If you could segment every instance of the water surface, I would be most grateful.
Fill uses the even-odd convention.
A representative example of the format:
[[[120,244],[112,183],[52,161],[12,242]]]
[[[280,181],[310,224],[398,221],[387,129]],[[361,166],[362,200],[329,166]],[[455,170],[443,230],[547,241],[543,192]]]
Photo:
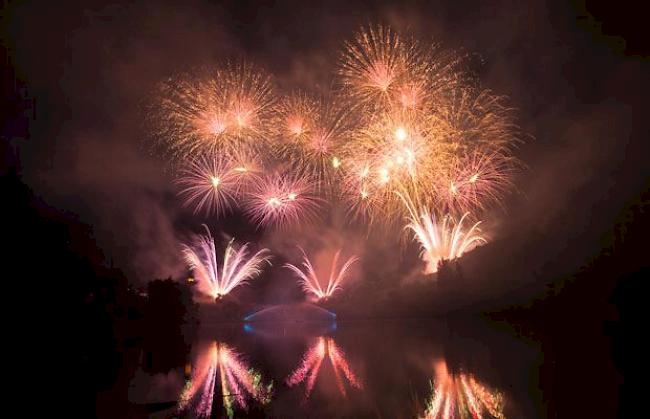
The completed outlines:
[[[150,364],[165,356],[166,344],[145,350],[141,357],[141,364],[131,378],[128,394],[130,403],[147,407],[153,417],[268,417],[353,418],[374,417],[397,418],[525,418],[538,416],[537,370],[540,360],[538,348],[512,337],[509,332],[482,320],[460,321],[394,321],[338,322],[334,320],[317,322],[259,322],[220,324],[203,324],[196,338],[176,364],[166,371],[156,371]]]

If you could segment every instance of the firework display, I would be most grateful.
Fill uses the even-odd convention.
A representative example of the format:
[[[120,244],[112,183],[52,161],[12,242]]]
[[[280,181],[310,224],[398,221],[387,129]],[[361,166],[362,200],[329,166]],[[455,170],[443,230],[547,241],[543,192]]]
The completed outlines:
[[[511,188],[518,163],[513,151],[520,138],[512,109],[505,105],[505,99],[483,88],[463,70],[463,57],[431,44],[398,33],[385,26],[374,26],[362,29],[343,46],[335,72],[336,82],[328,95],[297,92],[284,94],[274,89],[271,78],[258,68],[245,63],[231,64],[204,76],[172,78],[162,85],[157,134],[174,158],[174,166],[179,166],[179,194],[195,212],[217,218],[236,207],[261,229],[290,228],[328,219],[327,211],[345,210],[349,221],[375,228],[410,231],[421,246],[427,273],[435,272],[439,260],[454,259],[487,241],[478,228],[481,219]],[[343,280],[321,289],[309,261],[305,258],[306,273],[292,265],[287,265],[302,279],[305,290],[319,299],[329,297]],[[195,268],[203,265],[202,259],[186,252],[188,262]],[[225,287],[219,284],[213,294],[223,294]],[[343,278],[348,263],[339,273]]]
[[[285,264],[285,267],[289,269],[297,275],[300,280],[304,291],[308,294],[312,295],[318,300],[326,300],[332,296],[332,294],[341,288],[341,284],[346,278],[349,268],[359,259],[355,256],[350,257],[339,269],[338,261],[341,251],[340,249],[334,254],[326,285],[321,283],[325,281],[319,279],[311,262],[302,248],[300,248],[303,255],[303,261],[302,265],[304,270],[292,264]]]
[[[321,200],[318,196],[314,194],[313,183],[307,177],[288,174],[275,174],[266,176],[258,181],[257,184],[247,197],[247,206],[245,211],[253,221],[262,226],[274,225],[280,227],[291,225],[292,223],[303,222],[316,217]]]
[[[489,390],[469,374],[453,374],[449,372],[445,361],[438,361],[435,365],[435,377],[432,387],[432,394],[428,403],[423,419],[445,419],[484,418],[501,419],[505,417],[503,411],[503,397],[501,393]]]
[[[261,273],[262,265],[270,259],[267,249],[262,249],[249,257],[248,244],[239,247],[235,245],[233,239],[228,243],[223,256],[221,270],[217,258],[217,253],[214,239],[206,225],[206,235],[197,235],[191,245],[182,245],[185,258],[198,280],[199,287],[203,292],[216,300],[231,292],[234,288],[247,282]]]
[[[206,155],[201,155],[194,160],[188,162],[186,167],[180,168],[180,176],[177,182],[182,188],[179,193],[185,200],[185,205],[193,207],[195,213],[204,212],[220,215],[237,206],[257,179],[258,166],[252,159],[241,156],[234,156],[210,153]]]
[[[269,139],[270,123],[273,117],[275,97],[272,90],[271,78],[253,66],[245,63],[236,63],[217,70],[212,74],[186,78],[170,79],[161,86],[161,101],[158,128],[160,137],[175,156],[193,158],[197,155],[205,152],[214,151],[224,153],[260,150]]]

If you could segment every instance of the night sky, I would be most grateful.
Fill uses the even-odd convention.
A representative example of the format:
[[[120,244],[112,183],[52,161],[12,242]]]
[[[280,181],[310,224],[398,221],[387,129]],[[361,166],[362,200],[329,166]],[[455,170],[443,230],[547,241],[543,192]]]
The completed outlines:
[[[2,13],[2,38],[6,97],[15,100],[6,80],[14,80],[25,88],[19,92],[36,105],[23,113],[29,120],[25,131],[20,129],[14,105],[3,129],[3,162],[16,168],[20,178],[48,206],[92,227],[90,236],[103,255],[104,263],[117,267],[137,286],[144,286],[151,278],[185,277],[187,270],[179,255],[179,242],[202,223],[178,203],[175,186],[163,158],[153,150],[147,121],[158,83],[172,76],[215,66],[237,57],[252,61],[271,72],[280,92],[298,88],[314,92],[326,91],[332,84],[338,48],[360,25],[381,22],[467,56],[466,65],[484,86],[505,97],[513,108],[524,139],[515,152],[525,166],[514,181],[515,189],[485,218],[492,240],[463,259],[464,276],[474,278],[467,302],[490,308],[529,303],[548,294],[562,292],[565,279],[574,276],[614,245],[636,250],[616,272],[634,272],[649,265],[642,232],[630,234],[628,229],[647,226],[647,211],[650,145],[647,113],[650,90],[647,31],[642,30],[642,13],[619,4],[606,6],[601,2],[442,1],[422,2],[324,1],[213,1],[139,2],[93,1],[81,2],[9,1]],[[610,300],[619,279],[591,277],[595,289],[585,285],[570,296],[579,312],[581,296],[601,299],[591,307],[600,310]],[[283,241],[248,225],[236,215],[211,224],[228,233],[281,246]],[[413,262],[413,255],[368,252],[365,264],[378,273]],[[364,247],[364,234],[349,233],[354,247]],[[281,292],[263,288],[273,298],[281,298]]]
[[[457,2],[408,3],[402,6],[346,1],[315,5],[298,2],[238,2],[141,3],[134,5],[100,1],[79,6],[17,1],[6,10],[5,29],[9,58],[19,78],[27,83],[28,94],[37,99],[37,117],[30,125],[30,139],[18,143],[24,179],[52,205],[72,211],[92,225],[100,246],[110,259],[139,279],[179,273],[176,224],[182,221],[174,198],[175,190],[163,163],[147,150],[146,113],[157,83],[170,76],[241,57],[256,62],[274,74],[280,89],[304,88],[314,92],[330,87],[337,48],[362,24],[381,21],[470,56],[469,63],[485,87],[507,96],[527,140],[516,153],[528,167],[516,181],[517,190],[492,219],[498,225],[498,237],[542,235],[543,239],[532,251],[543,259],[571,255],[560,263],[571,271],[601,246],[597,239],[609,228],[622,207],[647,184],[647,127],[642,123],[647,97],[647,62],[615,33],[601,33],[601,23],[581,6],[510,2],[496,2],[486,5]],[[499,250],[510,253],[521,244],[508,240]],[[630,31],[615,20],[605,27]]]

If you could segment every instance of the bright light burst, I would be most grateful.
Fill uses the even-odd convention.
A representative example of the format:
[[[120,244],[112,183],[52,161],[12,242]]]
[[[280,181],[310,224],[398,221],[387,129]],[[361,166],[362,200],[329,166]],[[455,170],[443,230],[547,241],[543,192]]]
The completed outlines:
[[[275,98],[272,92],[271,80],[269,76],[253,66],[245,63],[236,63],[217,70],[211,74],[197,79],[172,78],[161,86],[162,99],[160,108],[157,113],[158,137],[168,146],[174,155],[186,157],[205,152],[219,152],[260,150],[268,140],[272,125]]]
[[[433,273],[437,271],[438,263],[443,260],[452,260],[458,258],[463,254],[477,246],[486,243],[486,239],[480,235],[479,225],[480,221],[465,230],[463,223],[469,213],[465,213],[457,222],[449,213],[443,217],[441,221],[437,219],[434,213],[423,212],[419,218],[412,218],[406,228],[412,230],[422,249],[421,256],[426,263],[425,273]]]
[[[206,235],[196,235],[191,245],[183,245],[183,252],[185,259],[197,278],[200,290],[214,299],[218,299],[229,293],[236,287],[246,283],[260,274],[264,263],[269,263],[270,257],[267,249],[263,249],[250,256],[248,250],[248,243],[240,247],[236,246],[233,238],[227,245],[223,257],[221,270],[218,263],[215,242],[208,228],[205,225]]]
[[[194,213],[205,212],[220,215],[226,212],[238,203],[250,187],[251,182],[255,179],[257,167],[251,159],[241,156],[233,157],[210,153],[188,162],[180,171],[180,177],[177,182],[182,188],[179,193],[184,199],[185,206],[194,206]]]
[[[344,376],[350,386],[359,389],[363,388],[362,384],[351,370],[344,353],[336,344],[333,338],[320,336],[309,348],[303,357],[301,364],[293,371],[286,381],[287,385],[293,387],[305,381],[305,397],[309,398],[321,368],[323,362],[326,358],[330,361],[335,377],[338,390],[342,396],[346,396],[346,390],[343,380]]]
[[[246,365],[239,354],[226,344],[214,341],[199,354],[193,369],[191,378],[187,383],[180,397],[178,408],[181,413],[190,409],[195,417],[208,418],[213,416],[214,394],[221,394],[228,418],[234,417],[234,407],[247,410],[249,398],[263,404],[270,402],[272,384],[264,385],[260,374]]]
[[[339,269],[338,265],[338,261],[341,251],[339,249],[335,254],[329,272],[328,279],[326,284],[321,284],[322,280],[319,280],[318,276],[311,262],[302,248],[299,248],[303,255],[303,261],[302,265],[303,269],[291,264],[285,264],[284,266],[294,272],[300,280],[304,291],[312,295],[318,300],[326,300],[332,296],[337,290],[341,289],[341,283],[346,279],[348,271],[353,264],[358,261],[358,257],[354,256],[350,257]]]
[[[341,61],[339,72],[344,86],[353,98],[356,106],[373,106],[385,104],[397,90],[409,70],[409,66],[416,57],[414,47],[403,41],[401,37],[388,27],[380,26],[360,30],[354,39],[346,42]]]
[[[445,361],[438,361],[435,365],[435,379],[432,387],[432,394],[426,410],[422,419],[445,419],[482,418],[501,419],[505,418],[503,411],[504,405],[502,393],[489,390],[470,375],[464,374],[453,374],[449,372]]]
[[[322,200],[315,194],[313,183],[305,176],[300,177],[290,174],[281,174],[277,173],[271,176],[267,176],[260,180],[247,197],[247,206],[245,210],[254,222],[261,226],[269,226],[286,227],[292,224],[304,223],[315,218]]]

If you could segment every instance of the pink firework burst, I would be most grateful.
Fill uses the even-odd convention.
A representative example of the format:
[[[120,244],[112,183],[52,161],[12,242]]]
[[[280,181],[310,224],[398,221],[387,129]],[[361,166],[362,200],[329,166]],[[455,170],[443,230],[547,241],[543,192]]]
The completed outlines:
[[[181,171],[181,175],[177,182],[182,188],[179,193],[183,198],[185,206],[194,206],[194,213],[203,212],[221,214],[226,212],[235,205],[237,193],[237,176],[231,169],[230,159],[216,155],[214,156],[203,156],[188,163]]]
[[[285,264],[284,266],[294,272],[298,277],[302,285],[304,291],[312,295],[318,300],[326,300],[332,296],[334,292],[341,289],[341,283],[346,279],[348,271],[353,264],[358,260],[358,256],[351,256],[339,269],[338,262],[341,250],[338,250],[335,254],[329,272],[328,278],[326,284],[321,284],[322,280],[319,279],[311,262],[302,248],[299,247],[303,255],[303,261],[302,265],[303,269],[291,264]]]
[[[215,242],[208,228],[205,225],[206,235],[196,235],[192,245],[183,245],[183,253],[186,261],[194,273],[198,280],[200,290],[216,300],[229,293],[236,287],[246,283],[260,274],[262,266],[265,262],[269,263],[268,249],[263,249],[250,256],[248,250],[248,243],[238,248],[234,243],[234,239],[229,242],[225,250],[220,270],[217,255]]]
[[[178,194],[184,198],[184,205],[194,207],[194,213],[204,212],[219,215],[230,211],[246,193],[252,182],[257,176],[259,166],[253,158],[243,155],[231,155],[214,153],[203,156],[189,162],[180,172],[180,176],[177,182],[182,188]]]
[[[464,212],[479,209],[483,209],[491,203],[498,203],[503,195],[511,188],[514,165],[513,160],[504,154],[496,152],[487,154],[476,152],[469,156],[459,159],[452,168],[448,176],[442,178],[441,183],[438,187],[440,194],[448,208],[457,209]]]
[[[315,187],[307,177],[299,177],[292,175],[275,174],[262,178],[257,185],[248,195],[246,211],[252,220],[261,226],[269,226],[274,225],[281,228],[294,224],[300,224],[311,220],[315,217],[321,201],[313,192]]]

